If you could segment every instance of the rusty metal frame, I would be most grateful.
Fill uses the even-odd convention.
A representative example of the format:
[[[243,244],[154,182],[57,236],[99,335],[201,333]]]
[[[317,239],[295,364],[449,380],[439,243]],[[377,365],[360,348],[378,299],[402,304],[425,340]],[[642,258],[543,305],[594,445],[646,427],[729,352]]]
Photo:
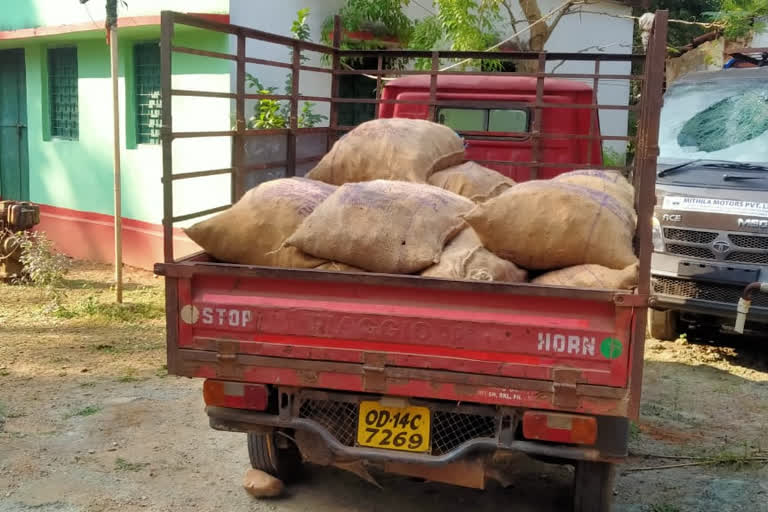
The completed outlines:
[[[375,104],[377,112],[384,104],[427,104],[430,119],[434,119],[438,107],[456,105],[455,101],[438,100],[437,79],[441,75],[499,76],[507,73],[439,69],[442,59],[534,60],[538,63],[536,73],[515,73],[515,75],[536,78],[536,101],[531,107],[533,114],[530,132],[522,134],[485,134],[486,137],[528,137],[533,145],[532,162],[513,162],[518,167],[530,167],[530,178],[536,178],[541,167],[578,169],[598,167],[628,172],[628,167],[607,167],[588,164],[546,163],[540,161],[542,140],[634,141],[640,137],[601,135],[596,127],[599,110],[638,111],[638,106],[601,104],[597,103],[597,91],[601,80],[641,81],[645,88],[659,89],[663,77],[650,74],[647,68],[640,74],[600,74],[600,63],[605,62],[642,62],[647,66],[652,60],[649,56],[625,54],[588,53],[423,51],[401,50],[341,50],[338,46],[339,37],[333,37],[335,48],[298,40],[240,26],[220,23],[191,15],[165,11],[162,15],[161,67],[163,104],[170,105],[174,96],[206,97],[235,100],[235,126],[230,130],[190,132],[173,132],[171,108],[164,109],[162,130],[164,202],[164,259],[166,263],[175,261],[173,250],[173,224],[220,211],[229,205],[177,216],[173,214],[173,181],[225,174],[231,175],[231,204],[244,194],[244,171],[285,166],[288,177],[294,175],[298,164],[316,161],[320,156],[296,160],[297,135],[320,133],[328,135],[328,149],[340,134],[353,127],[338,125],[338,106],[342,104]],[[171,88],[172,53],[180,53],[233,61],[236,67],[236,90],[232,92],[197,91]],[[196,137],[233,137],[232,166],[226,169],[204,170],[174,174],[171,150],[174,139]],[[291,71],[291,94],[250,95],[245,88],[246,63],[287,69]],[[290,102],[289,127],[264,130],[248,129],[245,117],[245,100],[270,99]],[[210,51],[172,44],[175,25],[184,25],[232,35],[236,38],[236,54]],[[548,108],[586,109],[591,112],[589,135],[541,133],[542,112]],[[593,98],[590,104],[547,103],[542,99],[547,78],[593,80]],[[285,160],[256,166],[245,166],[244,137],[283,135],[287,138]],[[382,100],[381,95],[385,77],[415,75],[430,75],[429,100]],[[342,76],[367,74],[376,80],[376,98],[343,98],[339,96],[339,80]],[[329,127],[298,128],[298,108],[301,101],[325,102],[330,104]],[[290,63],[248,56],[246,51],[248,38],[291,48],[293,57]],[[300,71],[319,72],[330,75],[331,91],[329,97],[301,95],[299,89]],[[595,63],[595,73],[547,73],[547,62],[564,61],[591,61]],[[428,58],[432,63],[428,71],[384,69],[388,58],[406,59]],[[331,69],[301,65],[302,51],[320,52],[331,57]],[[371,57],[377,60],[376,70],[352,70],[342,68],[343,59],[351,57]],[[341,31],[339,19],[334,21],[334,33]],[[653,121],[641,112],[641,123]],[[589,143],[588,157],[590,162],[594,150]],[[486,161],[481,163],[489,164],[510,162]]]
[[[178,332],[179,287],[189,285],[189,279],[196,275],[237,276],[241,278],[319,279],[334,282],[354,281],[364,285],[403,285],[462,291],[480,290],[534,296],[559,297],[615,303],[618,308],[635,310],[629,377],[629,417],[637,417],[639,407],[646,309],[649,293],[651,242],[650,220],[655,202],[655,177],[661,90],[663,83],[667,12],[658,10],[647,55],[526,52],[497,53],[440,51],[348,51],[293,39],[243,27],[215,22],[190,15],[163,11],[161,25],[162,103],[170,107],[162,110],[164,264],[157,265],[156,272],[167,277],[166,296],[168,313],[169,372],[180,373],[179,351],[175,344]],[[320,156],[296,159],[296,137],[305,134],[326,134],[329,148],[340,134],[352,128],[338,124],[338,105],[352,103],[374,103],[378,111],[385,104],[419,104],[428,106],[430,119],[434,119],[438,106],[457,104],[438,98],[438,76],[443,75],[499,76],[505,73],[471,71],[439,70],[441,59],[490,59],[501,60],[534,60],[538,65],[536,73],[515,73],[536,79],[536,101],[532,104],[533,118],[530,133],[503,136],[525,136],[531,139],[534,149],[532,162],[514,162],[516,166],[531,168],[531,178],[536,178],[540,168],[610,168],[588,164],[544,163],[540,161],[541,140],[556,139],[637,141],[637,152],[634,167],[638,221],[637,249],[640,260],[640,286],[636,293],[492,283],[466,283],[400,276],[350,275],[217,264],[198,256],[176,261],[173,250],[173,227],[175,223],[222,211],[230,206],[224,205],[198,212],[174,216],[173,185],[174,181],[229,174],[231,178],[231,202],[238,200],[244,192],[244,172],[285,166],[287,175],[294,175],[297,165],[317,160]],[[171,84],[173,52],[232,61],[236,67],[236,90],[232,92],[214,92],[174,89]],[[201,132],[174,132],[171,106],[173,96],[211,97],[235,100],[235,125],[232,130]],[[230,168],[173,173],[172,147],[174,139],[223,136],[233,138],[232,164]],[[245,117],[245,101],[251,99],[274,99],[290,102],[290,119],[288,128],[264,130],[248,129]],[[258,95],[245,92],[246,63],[282,68],[291,70],[291,95]],[[237,42],[235,55],[172,45],[175,25],[186,25],[234,36]],[[589,135],[541,133],[542,112],[548,108],[588,109],[590,118]],[[544,102],[545,81],[549,78],[592,80],[592,101],[588,104],[561,104]],[[382,100],[384,77],[414,74],[429,75],[429,100]],[[254,165],[245,165],[244,137],[260,137],[283,134],[287,140],[285,160]],[[643,83],[642,105],[606,105],[597,103],[600,80],[633,80]],[[639,111],[638,136],[605,136],[600,134],[597,125],[600,110]],[[369,74],[376,82],[376,99],[344,98],[339,97],[339,80],[343,75]],[[298,128],[298,107],[303,100],[330,103],[329,127]],[[284,46],[293,50],[293,57],[289,63],[251,57],[246,54],[248,38]],[[299,76],[301,70],[329,74],[331,88],[329,97],[300,95]],[[547,62],[563,60],[595,62],[594,73],[559,74],[546,72]],[[410,71],[385,69],[387,58],[426,58],[432,60],[429,71]],[[600,74],[601,62],[643,63],[643,74]],[[331,57],[331,69],[301,65],[302,51],[320,52]],[[349,70],[342,67],[343,59],[351,57],[374,57],[377,63],[376,70]],[[335,45],[340,39],[340,24],[337,19],[334,28]],[[508,164],[513,162],[485,161],[480,163]],[[589,143],[588,162],[595,148]],[[612,168],[627,171],[632,166]]]

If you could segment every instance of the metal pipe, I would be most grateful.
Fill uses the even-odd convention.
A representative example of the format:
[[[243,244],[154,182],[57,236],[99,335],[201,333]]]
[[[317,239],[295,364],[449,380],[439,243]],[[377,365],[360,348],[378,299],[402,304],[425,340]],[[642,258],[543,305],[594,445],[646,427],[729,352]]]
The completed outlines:
[[[115,300],[119,305],[123,302],[122,256],[121,181],[120,140],[119,94],[118,73],[119,62],[117,22],[109,26],[110,38],[111,74],[112,85],[113,119],[114,190],[114,246]]]
[[[435,455],[385,450],[373,448],[346,446],[342,444],[322,426],[311,420],[300,418],[283,418],[272,414],[210,406],[206,407],[211,427],[217,430],[234,431],[246,431],[262,427],[285,428],[308,431],[318,435],[326,444],[331,451],[338,456],[385,462],[392,461],[430,465],[440,465],[459,460],[471,454],[481,452],[491,453],[498,450],[511,450],[536,455],[574,460],[610,460],[602,455],[599,449],[573,446],[555,445],[523,440],[514,440],[505,443],[494,438],[477,438],[466,441],[447,453]]]
[[[768,294],[768,282],[753,282],[746,286],[739,300],[737,308],[737,315],[734,329],[738,334],[743,334],[747,317],[751,306],[752,296],[755,292],[759,292]]]

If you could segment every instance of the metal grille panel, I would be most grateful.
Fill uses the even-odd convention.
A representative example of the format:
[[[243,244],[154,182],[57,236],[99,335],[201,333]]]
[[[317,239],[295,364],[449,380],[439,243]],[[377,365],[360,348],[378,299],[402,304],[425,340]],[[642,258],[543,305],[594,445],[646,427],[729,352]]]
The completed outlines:
[[[664,228],[664,237],[669,240],[679,241],[691,243],[706,244],[712,243],[717,238],[718,234],[716,233],[703,231],[671,228]]]
[[[477,438],[494,438],[496,430],[496,421],[494,417],[438,411],[434,411],[432,418],[432,455],[439,455],[449,452],[465,442]]]
[[[768,236],[733,235],[729,235],[730,241],[736,246],[744,248],[761,249],[768,250]]]
[[[160,53],[159,44],[155,42],[135,45],[134,52],[136,111],[136,118],[137,124],[136,139],[138,144],[160,144],[160,130],[162,122],[161,115],[161,102]]]
[[[479,438],[494,438],[498,429],[498,420],[493,416],[487,416],[476,414],[432,410],[432,428],[431,437],[432,455],[446,454],[468,440]],[[299,407],[299,418],[313,420],[322,426],[342,444],[346,446],[355,446],[357,425],[358,404],[354,402],[346,402],[335,400],[306,399]]]
[[[735,309],[744,287],[742,286],[733,286],[715,283],[698,282],[675,278],[659,277],[653,279],[653,287],[655,293],[693,299],[733,304]],[[760,307],[768,307],[768,296],[757,294],[753,298],[753,306]]]
[[[310,419],[320,424],[342,444],[347,446],[351,446],[355,445],[357,421],[357,404],[337,401],[311,400],[303,402],[298,413],[300,418]]]
[[[750,263],[761,264],[768,264],[768,251],[764,253],[754,252],[734,252],[730,253],[727,257],[727,261]]]
[[[703,259],[715,259],[714,253],[709,249],[704,247],[673,244],[669,244],[666,246],[667,252],[674,254]]]
[[[76,140],[79,135],[78,80],[77,53],[76,48],[57,48],[48,50],[48,72],[49,94],[50,128],[50,136]]]

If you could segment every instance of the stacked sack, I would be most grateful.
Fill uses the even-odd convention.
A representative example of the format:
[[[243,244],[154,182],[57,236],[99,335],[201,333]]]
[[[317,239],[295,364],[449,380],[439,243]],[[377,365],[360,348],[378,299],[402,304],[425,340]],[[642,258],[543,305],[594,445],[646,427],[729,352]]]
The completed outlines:
[[[233,263],[346,272],[373,272],[465,280],[526,282],[529,269],[537,274],[534,284],[610,289],[635,287],[637,280],[637,262],[632,246],[636,221],[633,188],[620,174],[600,171],[573,171],[553,179],[518,183],[474,162],[464,162],[463,140],[450,128],[423,120],[380,119],[364,123],[342,137],[306,177],[269,181],[248,192],[230,210],[186,229],[187,235],[217,259]]]

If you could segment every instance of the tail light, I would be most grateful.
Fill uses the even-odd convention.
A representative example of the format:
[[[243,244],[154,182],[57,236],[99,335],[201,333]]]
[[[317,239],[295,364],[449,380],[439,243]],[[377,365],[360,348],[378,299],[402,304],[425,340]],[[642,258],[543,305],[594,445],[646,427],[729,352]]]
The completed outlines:
[[[268,401],[268,391],[267,386],[260,384],[254,384],[224,381],[206,379],[203,385],[203,392],[204,400],[206,405],[239,409],[244,409],[262,411],[267,409]]]
[[[537,411],[526,411],[523,416],[523,436],[527,439],[539,440],[563,443],[589,445],[594,445],[597,438],[597,421],[595,417]]]

